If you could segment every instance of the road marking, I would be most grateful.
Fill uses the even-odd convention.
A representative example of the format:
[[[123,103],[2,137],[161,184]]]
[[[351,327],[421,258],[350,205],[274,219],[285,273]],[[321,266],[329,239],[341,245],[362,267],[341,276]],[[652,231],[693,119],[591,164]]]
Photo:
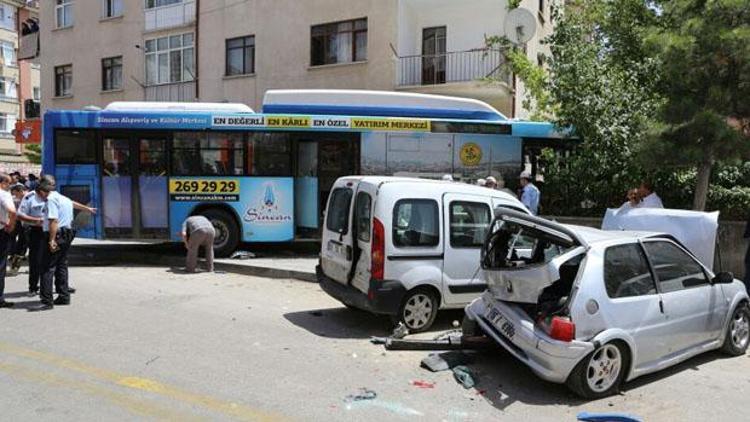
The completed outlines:
[[[280,416],[273,415],[244,405],[190,392],[182,389],[145,378],[131,376],[100,368],[94,367],[82,362],[52,354],[25,348],[0,341],[0,351],[20,357],[31,359],[78,372],[121,386],[162,396],[181,402],[202,407],[211,411],[222,413],[238,419],[252,421],[279,421],[284,419]]]
[[[26,379],[31,381],[40,382],[53,386],[63,388],[67,390],[73,389],[103,398],[127,410],[136,415],[162,420],[187,421],[198,421],[205,420],[188,414],[173,411],[140,399],[133,398],[125,394],[115,392],[92,383],[60,377],[45,371],[41,371],[17,365],[0,363],[0,371],[4,372],[13,377]]]

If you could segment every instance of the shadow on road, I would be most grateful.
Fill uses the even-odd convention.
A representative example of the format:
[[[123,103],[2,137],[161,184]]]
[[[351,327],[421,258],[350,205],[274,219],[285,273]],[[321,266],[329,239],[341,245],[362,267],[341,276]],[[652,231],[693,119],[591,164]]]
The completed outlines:
[[[312,310],[300,312],[285,313],[284,318],[293,324],[311,333],[322,337],[356,339],[368,339],[373,336],[386,336],[390,334],[394,326],[389,316],[377,315],[364,311],[348,308],[343,307]],[[437,333],[451,329],[453,321],[461,321],[463,314],[463,310],[449,310],[438,313],[436,320],[430,331]]]

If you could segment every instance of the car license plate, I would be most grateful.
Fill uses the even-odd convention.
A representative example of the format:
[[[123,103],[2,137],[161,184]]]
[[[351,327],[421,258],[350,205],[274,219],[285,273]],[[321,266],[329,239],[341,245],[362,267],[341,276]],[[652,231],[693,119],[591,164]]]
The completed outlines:
[[[498,328],[500,332],[510,339],[514,338],[515,332],[515,328],[513,324],[499,311],[495,307],[490,307],[486,314],[486,317],[494,326]]]

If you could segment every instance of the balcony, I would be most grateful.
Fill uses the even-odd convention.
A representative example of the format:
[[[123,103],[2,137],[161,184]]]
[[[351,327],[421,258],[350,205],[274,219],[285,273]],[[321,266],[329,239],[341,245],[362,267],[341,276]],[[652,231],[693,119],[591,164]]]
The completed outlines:
[[[465,51],[444,53],[433,55],[422,55],[404,56],[398,58],[397,86],[401,88],[415,86],[436,85],[463,82],[481,81],[489,78],[510,84],[511,80],[510,73],[504,65],[506,61],[504,51],[495,49],[476,49]]]
[[[179,3],[151,8],[145,10],[145,31],[148,32],[171,28],[186,26],[195,22],[196,18],[196,5],[195,0],[186,0]]]
[[[196,85],[195,81],[191,81],[187,82],[182,82],[147,86],[145,86],[145,101],[151,101],[174,102],[191,102],[196,101]]]

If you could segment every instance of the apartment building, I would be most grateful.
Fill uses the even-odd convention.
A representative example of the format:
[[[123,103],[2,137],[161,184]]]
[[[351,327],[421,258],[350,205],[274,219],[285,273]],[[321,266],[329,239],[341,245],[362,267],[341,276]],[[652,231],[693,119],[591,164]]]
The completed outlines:
[[[37,1],[25,1],[4,0],[0,2],[0,170],[12,170],[33,171],[37,169],[29,164],[28,160],[23,154],[24,146],[16,143],[15,130],[16,122],[26,117],[26,100],[40,101],[40,65],[30,60],[19,60],[19,52],[20,42],[31,29],[37,27],[38,13]]]
[[[89,105],[103,106],[117,100],[243,102],[258,110],[267,89],[294,88],[324,88],[394,90],[462,96],[487,101],[509,116],[525,117],[521,105],[523,86],[505,71],[503,51],[485,48],[485,36],[503,35],[508,0],[198,0],[52,0],[42,3],[41,61],[43,66],[42,87],[42,108],[79,108]],[[535,59],[542,48],[540,40],[552,30],[548,0],[522,0],[521,5],[537,17],[537,30],[526,46],[527,55]],[[500,82],[489,84],[485,80],[488,76]]]

